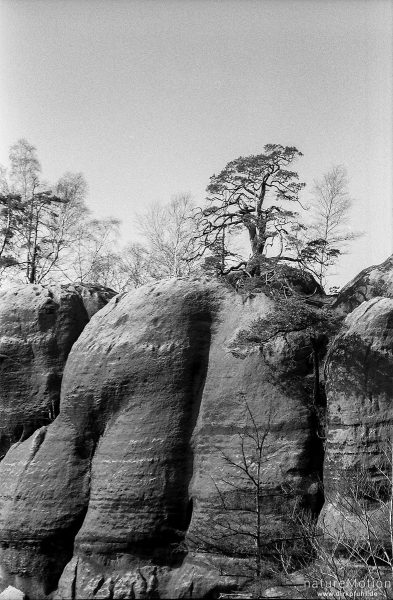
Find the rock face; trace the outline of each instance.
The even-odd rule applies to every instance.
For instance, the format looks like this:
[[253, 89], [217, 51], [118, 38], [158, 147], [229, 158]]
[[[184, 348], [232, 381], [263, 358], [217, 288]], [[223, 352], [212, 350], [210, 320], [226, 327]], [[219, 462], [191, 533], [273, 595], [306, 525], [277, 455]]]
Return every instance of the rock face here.
[[337, 337], [329, 355], [327, 366], [327, 381], [329, 433], [326, 473], [329, 482], [335, 472], [363, 462], [377, 451], [393, 419], [392, 409], [393, 393], [393, 298], [374, 298], [362, 304], [347, 317], [344, 331]]
[[[249, 535], [256, 532], [256, 513], [247, 514], [238, 510], [242, 502], [253, 512], [255, 504], [255, 495], [250, 489], [250, 477], [242, 471], [245, 466], [242, 453], [256, 461], [252, 477], [259, 461], [263, 474], [261, 481], [264, 497], [261, 508], [264, 527], [264, 545], [262, 552], [267, 562], [272, 553], [275, 540], [281, 537], [284, 529], [290, 538], [290, 525], [287, 520], [292, 500], [300, 497], [305, 498], [309, 508], [318, 502], [318, 473], [322, 460], [311, 404], [311, 390], [307, 386], [307, 374], [310, 370], [305, 357], [297, 361], [295, 372], [289, 365], [300, 345], [304, 347], [304, 340], [291, 346], [291, 340], [281, 346], [279, 339], [264, 352], [249, 351], [242, 355], [233, 346], [233, 339], [237, 331], [244, 329], [259, 315], [266, 314], [266, 300], [263, 296], [234, 311], [232, 296], [223, 301], [220, 323], [212, 340], [208, 369], [200, 412], [193, 436], [194, 470], [190, 493], [194, 508], [187, 536], [189, 543], [208, 550], [216, 547], [224, 552], [229, 546], [234, 553], [252, 549], [253, 541]], [[261, 460], [257, 461], [258, 446], [257, 436], [264, 439]], [[248, 497], [239, 502], [242, 489], [249, 489]], [[247, 535], [236, 535], [231, 530], [232, 526], [239, 531], [245, 531]], [[227, 525], [229, 510], [231, 515], [231, 526]], [[236, 571], [232, 566], [229, 572]]]
[[[277, 538], [297, 536], [289, 517], [296, 505], [318, 511], [322, 456], [318, 425], [312, 403], [312, 371], [304, 333], [295, 331], [268, 343], [261, 353], [257, 348], [236, 346], [237, 334], [274, 308], [273, 301], [262, 293], [243, 297], [216, 282], [201, 280], [166, 280], [108, 300], [113, 293], [100, 288], [69, 286], [48, 290], [36, 285], [0, 294], [0, 403], [3, 455], [0, 467], [0, 575], [3, 587], [14, 586], [32, 598], [164, 598], [211, 597], [240, 585], [251, 534], [255, 532], [255, 499], [242, 469], [247, 462], [255, 475], [256, 433], [263, 438], [260, 519], [263, 534], [262, 569], [267, 567]], [[349, 485], [358, 474], [379, 483], [383, 466], [391, 469], [385, 453], [393, 423], [393, 257], [381, 265], [365, 270], [338, 295], [335, 308], [349, 315], [329, 351], [326, 363], [327, 418], [324, 472], [325, 503], [319, 518], [326, 538], [344, 530], [357, 538], [367, 535], [354, 511], [348, 509]], [[380, 539], [390, 532], [380, 527], [386, 516], [361, 490], [359, 499]], [[232, 558], [221, 558], [228, 550]]]
[[66, 286], [47, 288], [40, 285], [24, 285], [0, 292], [0, 457], [4, 455], [12, 443], [25, 439], [36, 429], [53, 421], [59, 412], [60, 386], [65, 363], [72, 346], [88, 322], [91, 315], [105, 305], [111, 295], [110, 291], [90, 286]]
[[[349, 529], [351, 536], [368, 538], [364, 528], [366, 513], [357, 519], [355, 509], [349, 506], [364, 507], [367, 496], [367, 519], [380, 517], [381, 502], [369, 500], [379, 495], [364, 486], [380, 486], [392, 479], [391, 448], [393, 385], [393, 260], [389, 259], [379, 267], [374, 267], [361, 273], [342, 293], [341, 300], [348, 305], [359, 303], [362, 296], [371, 298], [359, 305], [347, 318], [341, 332], [334, 341], [328, 357], [326, 368], [326, 383], [328, 414], [327, 441], [324, 474], [326, 501], [319, 521], [327, 538], [334, 538], [338, 530]], [[386, 293], [386, 297], [372, 297], [377, 291]], [[385, 520], [384, 536], [390, 534]]]
[[76, 283], [66, 287], [75, 291], [81, 298], [89, 319], [109, 302], [109, 300], [117, 294], [114, 290], [95, 284], [82, 284]]
[[346, 313], [349, 313], [362, 303], [375, 297], [388, 297], [393, 298], [393, 255], [380, 265], [368, 267], [362, 271], [350, 282], [342, 288], [336, 300], [335, 307], [342, 310]]
[[[57, 592], [59, 598], [201, 597], [218, 589], [219, 575], [211, 576], [212, 567], [198, 557], [198, 547], [185, 558], [185, 544], [192, 547], [200, 532], [225, 510], [217, 501], [217, 488], [230, 500], [236, 495], [227, 482], [233, 468], [224, 456], [235, 462], [241, 457], [241, 437], [253, 431], [252, 419], [267, 436], [264, 449], [265, 473], [262, 488], [266, 497], [261, 518], [267, 544], [286, 528], [288, 512], [282, 501], [298, 498], [307, 506], [315, 506], [318, 495], [319, 448], [305, 374], [285, 376], [277, 356], [272, 370], [259, 352], [252, 351], [238, 355], [231, 350], [237, 330], [248, 327], [258, 315], [266, 315], [273, 305], [262, 293], [247, 301], [215, 282], [168, 280], [115, 297], [91, 319], [71, 350], [64, 371], [59, 416], [28, 439], [12, 446], [0, 465], [0, 559], [3, 581], [35, 597], [45, 597], [53, 591], [64, 568]], [[225, 577], [221, 589], [234, 584]]]

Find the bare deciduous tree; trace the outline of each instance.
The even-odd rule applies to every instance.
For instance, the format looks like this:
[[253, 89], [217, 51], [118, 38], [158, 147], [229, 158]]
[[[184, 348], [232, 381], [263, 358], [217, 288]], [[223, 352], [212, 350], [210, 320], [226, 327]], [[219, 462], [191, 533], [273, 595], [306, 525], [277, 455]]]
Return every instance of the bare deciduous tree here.
[[0, 177], [1, 189], [0, 202], [1, 208], [0, 219], [2, 227], [0, 242], [0, 268], [14, 271], [12, 276], [19, 279], [23, 272], [26, 279], [29, 283], [53, 282], [65, 280], [84, 282], [97, 276], [100, 264], [103, 273], [103, 256], [115, 253], [112, 247], [119, 222], [111, 218], [102, 220], [92, 219], [85, 202], [87, 187], [86, 181], [81, 173], [65, 173], [54, 187], [54, 193], [45, 188], [39, 178], [41, 168], [35, 147], [22, 138], [10, 148], [10, 169], [8, 178], [5, 168], [1, 169]]
[[[296, 522], [303, 532], [306, 542], [304, 546], [305, 551], [301, 563], [302, 583], [299, 589], [299, 596], [307, 591], [314, 591], [314, 597], [336, 597], [344, 599], [371, 597], [381, 600], [392, 600], [393, 596], [393, 475], [392, 442], [383, 445], [373, 458], [373, 465], [371, 469], [364, 466], [358, 466], [342, 472], [337, 483], [340, 489], [330, 495], [325, 489], [325, 502], [330, 505], [329, 513], [322, 511], [318, 522], [306, 512], [299, 511], [295, 513]], [[293, 571], [290, 567], [290, 558], [287, 547], [282, 549], [281, 556], [281, 569], [288, 577], [287, 582], [293, 588]]]
[[157, 269], [147, 249], [140, 244], [132, 243], [125, 246], [125, 247], [121, 252], [121, 263], [122, 287], [118, 289], [137, 288], [149, 282], [158, 278]]
[[41, 171], [41, 166], [37, 156], [37, 152], [35, 147], [29, 143], [26, 139], [22, 138], [12, 145], [9, 152], [10, 168], [10, 184], [12, 191], [20, 194], [22, 198], [23, 202], [28, 202], [32, 197], [39, 183], [39, 174]]
[[109, 246], [98, 254], [90, 273], [90, 281], [110, 288], [120, 292], [127, 291], [131, 289], [137, 288], [151, 281], [157, 280], [154, 276], [154, 267], [151, 263], [149, 255], [145, 248], [139, 244], [130, 244], [119, 250], [111, 250]]
[[323, 289], [326, 283], [326, 277], [331, 267], [335, 265], [340, 255], [344, 253], [348, 243], [361, 235], [349, 229], [349, 215], [352, 204], [352, 200], [348, 191], [348, 179], [346, 170], [343, 165], [334, 166], [318, 181], [314, 182], [312, 206], [311, 204], [312, 218], [310, 226], [302, 231], [302, 236], [292, 239], [293, 246], [296, 247], [301, 264], [316, 277]]
[[[271, 404], [267, 408], [268, 412], [263, 424], [258, 423], [249, 405], [245, 403], [245, 425], [239, 426], [237, 435], [238, 443], [229, 453], [216, 448], [222, 460], [221, 477], [212, 480], [216, 492], [208, 512], [201, 517], [202, 521], [191, 528], [187, 541], [188, 549], [210, 556], [213, 565], [220, 570], [222, 575], [229, 575], [243, 579], [243, 585], [251, 595], [246, 597], [259, 597], [262, 589], [272, 572], [272, 564], [278, 564], [281, 555], [276, 548], [287, 549], [297, 547], [291, 560], [294, 564], [304, 537], [298, 534], [294, 516], [290, 517], [291, 510], [296, 506], [296, 493], [285, 484], [285, 475], [275, 461], [272, 437], [275, 424], [275, 417]], [[269, 523], [267, 517], [273, 505], [279, 510], [278, 506], [286, 506], [286, 515], [282, 514], [282, 519], [288, 521], [277, 529], [277, 523]]]
[[104, 263], [104, 258], [112, 253], [118, 237], [119, 220], [111, 218], [106, 219], [86, 219], [78, 222], [74, 235], [74, 244], [72, 251], [68, 257], [63, 273], [70, 281], [76, 281], [80, 283], [97, 283], [102, 284], [105, 274], [105, 269], [108, 265]]
[[23, 219], [23, 206], [20, 195], [9, 193], [8, 186], [3, 186], [5, 193], [0, 194], [0, 271], [2, 274], [11, 267], [15, 267], [18, 263], [17, 258], [17, 234]]
[[82, 174], [66, 172], [60, 179], [55, 187], [56, 196], [62, 201], [55, 209], [49, 212], [43, 224], [43, 234], [40, 239], [40, 254], [36, 281], [41, 282], [45, 280], [58, 280], [65, 268], [67, 262], [72, 262], [72, 255], [77, 236], [78, 229], [82, 223], [86, 223], [89, 213], [85, 201], [87, 190], [87, 184]]
[[144, 241], [144, 246], [149, 255], [151, 263], [155, 266], [156, 278], [183, 276], [189, 275], [192, 271], [195, 263], [191, 256], [193, 249], [191, 242], [195, 229], [195, 223], [193, 219], [193, 203], [189, 194], [180, 194], [173, 197], [169, 203], [165, 205], [152, 204], [145, 212], [137, 214], [137, 224]]
[[81, 174], [67, 174], [60, 180], [55, 193], [45, 188], [39, 177], [41, 167], [37, 157], [36, 148], [22, 138], [10, 148], [10, 166], [9, 181], [3, 168], [1, 175], [3, 190], [8, 192], [1, 200], [3, 207], [2, 215], [5, 227], [3, 228], [2, 257], [7, 249], [13, 252], [7, 258], [7, 263], [20, 272], [24, 272], [27, 281], [31, 283], [43, 282], [57, 268], [62, 256], [73, 241], [72, 232], [76, 218], [81, 219], [86, 211], [83, 201], [86, 185]]

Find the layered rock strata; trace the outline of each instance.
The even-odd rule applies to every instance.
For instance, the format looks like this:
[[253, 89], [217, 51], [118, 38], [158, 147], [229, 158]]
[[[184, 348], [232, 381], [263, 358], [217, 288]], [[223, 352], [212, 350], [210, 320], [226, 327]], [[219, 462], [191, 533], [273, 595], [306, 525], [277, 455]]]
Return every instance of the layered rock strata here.
[[[327, 540], [336, 541], [345, 531], [356, 544], [361, 540], [368, 544], [372, 528], [373, 543], [380, 544], [385, 536], [390, 536], [388, 514], [384, 514], [392, 480], [393, 370], [393, 298], [375, 297], [359, 305], [347, 318], [341, 332], [334, 341], [328, 357], [326, 368], [327, 379], [326, 383], [328, 412], [327, 419], [327, 440], [324, 472], [325, 504], [320, 519], [320, 524]], [[352, 295], [357, 295], [354, 289]]]
[[66, 286], [44, 287], [40, 285], [19, 286], [0, 292], [0, 454], [2, 458], [12, 443], [26, 439], [37, 429], [52, 422], [59, 412], [60, 388], [64, 366], [72, 346], [83, 330], [92, 315], [105, 305], [114, 292], [95, 286]]
[[[226, 511], [217, 501], [217, 488], [230, 501], [243, 490], [234, 491], [227, 483], [241, 452], [241, 438], [253, 431], [252, 419], [266, 435], [263, 514], [260, 520], [268, 543], [287, 527], [289, 515], [283, 500], [314, 507], [318, 496], [318, 463], [315, 449], [319, 447], [305, 374], [309, 367], [301, 366], [301, 374], [285, 374], [276, 355], [274, 371], [258, 350], [237, 354], [232, 347], [238, 329], [247, 328], [258, 315], [266, 315], [273, 303], [261, 293], [248, 301], [216, 283], [202, 281], [168, 280], [116, 297], [92, 318], [72, 348], [64, 372], [59, 416], [52, 424], [37, 431], [31, 438], [13, 446], [1, 463], [0, 522], [1, 556], [4, 581], [40, 598], [52, 593], [62, 572], [58, 590], [58, 598], [199, 597], [234, 583], [228, 573], [222, 580], [207, 559], [198, 558], [198, 532]], [[185, 560], [185, 552], [195, 546]]]

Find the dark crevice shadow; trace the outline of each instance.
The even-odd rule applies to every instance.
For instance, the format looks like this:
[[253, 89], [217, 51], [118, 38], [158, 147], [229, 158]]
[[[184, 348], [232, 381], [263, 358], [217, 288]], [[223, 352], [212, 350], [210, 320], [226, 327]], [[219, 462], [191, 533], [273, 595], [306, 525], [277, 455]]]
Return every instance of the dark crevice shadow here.
[[[40, 545], [40, 552], [47, 558], [46, 577], [44, 577], [45, 585], [45, 593], [49, 594], [56, 590], [59, 581], [64, 569], [74, 556], [75, 543], [75, 539], [84, 522], [88, 510], [90, 497], [91, 486], [89, 484], [89, 491], [85, 503], [68, 528], [61, 530], [51, 537], [43, 540]], [[89, 460], [88, 469], [91, 482], [91, 473], [92, 463], [97, 443], [91, 440], [80, 439], [80, 449], [83, 445], [83, 451], [81, 451], [81, 457], [86, 459], [89, 455]], [[78, 453], [78, 446], [74, 447]]]
[[179, 565], [184, 559], [186, 553], [182, 545], [192, 518], [193, 500], [189, 495], [190, 484], [194, 473], [194, 451], [192, 438], [198, 419], [207, 375], [211, 342], [211, 332], [215, 309], [212, 305], [211, 298], [206, 298], [205, 302], [206, 307], [193, 314], [188, 327], [187, 337], [189, 342], [188, 355], [184, 368], [184, 376], [188, 383], [185, 390], [185, 403], [182, 419], [182, 439], [178, 450], [182, 460], [179, 466], [179, 476], [176, 484], [179, 503], [170, 525], [173, 530], [177, 532], [177, 541], [173, 540], [171, 547], [178, 547], [169, 560], [172, 566]]

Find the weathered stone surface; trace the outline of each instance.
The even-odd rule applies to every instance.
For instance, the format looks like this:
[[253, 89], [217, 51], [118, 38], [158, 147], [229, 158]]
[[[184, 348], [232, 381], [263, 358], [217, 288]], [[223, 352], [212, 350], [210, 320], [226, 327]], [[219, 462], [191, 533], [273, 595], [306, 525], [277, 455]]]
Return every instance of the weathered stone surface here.
[[[361, 498], [363, 475], [372, 480], [381, 475], [378, 470], [385, 459], [386, 443], [390, 440], [393, 417], [392, 407], [393, 397], [393, 299], [377, 297], [363, 303], [348, 316], [341, 334], [336, 339], [330, 351], [326, 367], [328, 408], [327, 441], [324, 474], [326, 501], [320, 520], [327, 536], [345, 528], [350, 534], [363, 535], [365, 531], [354, 514], [350, 514], [348, 507], [355, 502], [353, 489], [357, 486]], [[376, 518], [380, 507], [371, 503], [370, 508]]]
[[0, 292], [0, 456], [4, 455], [12, 443], [26, 438], [36, 429], [53, 421], [59, 410], [60, 390], [62, 375], [65, 363], [71, 348], [92, 315], [106, 303], [112, 292], [102, 288], [70, 285], [47, 288], [40, 285], [23, 285]]
[[369, 267], [363, 270], [340, 291], [334, 306], [348, 313], [352, 311], [363, 302], [379, 296], [384, 297], [393, 297], [393, 255], [379, 265]]
[[92, 443], [78, 435], [72, 422], [56, 419], [51, 426], [41, 428], [26, 441], [13, 445], [0, 465], [1, 494], [0, 499], [0, 559], [3, 581], [20, 589], [33, 598], [43, 598], [55, 587], [64, 563], [71, 558], [74, 538], [86, 512], [86, 504], [89, 493], [89, 471]]
[[73, 288], [80, 296], [89, 318], [89, 319], [109, 302], [110, 299], [118, 293], [113, 290], [97, 284], [83, 284], [75, 283], [67, 287], [69, 289]]
[[[233, 350], [233, 340], [239, 330], [247, 328], [258, 315], [265, 314], [269, 306], [265, 297], [260, 296], [236, 309], [232, 296], [223, 301], [220, 323], [212, 339], [207, 375], [200, 412], [193, 436], [194, 470], [190, 493], [194, 508], [187, 538], [199, 545], [202, 537], [207, 542], [206, 549], [233, 547], [233, 551], [252, 550], [255, 541], [250, 537], [235, 536], [224, 522], [228, 520], [228, 512], [223, 505], [223, 496], [227, 507], [231, 510], [231, 524], [251, 534], [256, 534], [256, 513], [244, 513], [238, 510], [239, 503], [237, 497], [246, 491], [248, 509], [255, 510], [255, 494], [250, 481], [243, 473], [242, 448], [247, 456], [256, 461], [257, 449], [254, 436], [265, 437], [260, 465], [263, 472], [261, 483], [264, 500], [261, 506], [261, 515], [264, 531], [264, 555], [268, 558], [276, 539], [281, 538], [284, 530], [291, 538], [289, 518], [292, 499], [302, 497], [311, 508], [318, 503], [318, 472], [322, 459], [311, 407], [311, 393], [306, 376], [311, 370], [304, 355], [299, 361], [297, 342], [285, 344], [285, 352], [280, 345], [268, 349], [266, 355], [254, 350], [239, 354]], [[297, 371], [292, 367], [296, 356]], [[228, 535], [234, 539], [228, 544]]]
[[106, 599], [110, 598], [114, 600], [166, 597], [166, 584], [169, 578], [169, 567], [142, 565], [134, 560], [119, 561], [115, 564], [110, 562], [106, 564], [88, 561], [81, 558], [73, 558], [65, 568], [54, 596], [55, 600], [62, 600], [70, 598], [93, 599]]
[[81, 344], [77, 344], [67, 364], [64, 381], [65, 396], [83, 398], [80, 418], [94, 424], [97, 445], [92, 464], [92, 481], [88, 511], [75, 545], [89, 552], [116, 553], [131, 551], [158, 555], [179, 540], [179, 533], [187, 527], [188, 486], [192, 471], [191, 434], [197, 417], [207, 366], [212, 324], [218, 307], [219, 295], [216, 286], [207, 287], [199, 282], [171, 282], [158, 284], [119, 298], [100, 313], [85, 332]]
[[53, 423], [10, 449], [0, 466], [0, 518], [1, 562], [7, 583], [42, 596], [50, 593], [67, 562], [59, 587], [62, 597], [95, 598], [123, 597], [132, 586], [134, 597], [192, 597], [194, 586], [198, 586], [198, 598], [219, 588], [208, 566], [196, 566], [193, 556], [183, 563], [182, 541], [191, 541], [197, 530], [223, 510], [217, 504], [217, 486], [225, 490], [228, 470], [222, 455], [239, 456], [239, 435], [252, 429], [246, 405], [260, 428], [266, 432], [266, 466], [263, 487], [266, 497], [262, 520], [267, 543], [287, 526], [285, 500], [300, 496], [309, 507], [317, 502], [317, 480], [320, 457], [304, 369], [286, 376], [276, 355], [273, 370], [260, 353], [253, 351], [236, 356], [231, 349], [236, 333], [272, 307], [272, 302], [261, 293], [247, 301], [214, 282], [168, 280], [117, 297], [92, 318], [72, 348], [64, 372], [59, 416]]
[[[171, 282], [116, 298], [94, 317], [84, 332], [84, 343], [75, 344], [65, 370], [60, 415], [49, 428], [33, 461], [29, 460], [31, 439], [10, 450], [0, 468], [3, 483], [0, 516], [2, 551], [1, 563], [10, 574], [17, 573], [23, 555], [26, 576], [45, 581], [41, 589], [46, 593], [54, 586], [53, 580], [71, 557], [70, 544], [89, 504], [89, 511], [78, 539], [79, 545], [99, 551], [113, 553], [143, 546], [146, 552], [166, 547], [178, 539], [178, 530], [186, 527], [187, 488], [192, 468], [192, 458], [189, 441], [196, 415], [200, 387], [207, 365], [211, 321], [217, 299], [202, 285]], [[15, 470], [21, 464], [17, 495], [12, 488]], [[93, 472], [90, 491], [90, 459], [97, 444]], [[48, 554], [42, 549], [51, 545]]]

